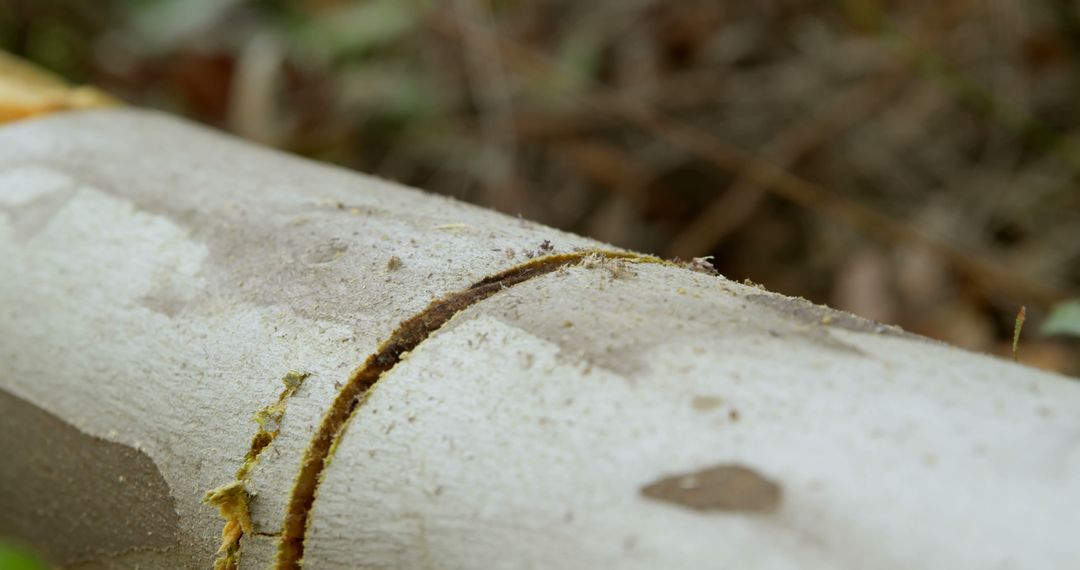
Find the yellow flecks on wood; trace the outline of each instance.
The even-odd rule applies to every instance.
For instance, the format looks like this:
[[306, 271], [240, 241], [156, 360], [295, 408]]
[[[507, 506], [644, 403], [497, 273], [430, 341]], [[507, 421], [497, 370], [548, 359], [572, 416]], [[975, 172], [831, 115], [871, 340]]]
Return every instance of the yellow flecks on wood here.
[[245, 457], [245, 461], [237, 471], [236, 478], [239, 482], [244, 480], [257, 461], [259, 455], [279, 434], [281, 423], [285, 413], [287, 400], [292, 396], [310, 374], [290, 370], [282, 379], [285, 388], [275, 403], [265, 407], [254, 414], [253, 419], [260, 426], [252, 440], [251, 446]]
[[214, 570], [237, 570], [241, 536], [254, 532], [248, 504], [250, 497], [246, 490], [245, 485], [251, 470], [257, 462], [259, 455], [279, 434], [281, 421], [284, 417], [287, 401], [300, 387], [310, 373], [290, 370], [282, 379], [284, 389], [275, 403], [265, 407], [255, 413], [253, 418], [259, 426], [243, 463], [237, 471], [235, 480], [227, 484], [207, 492], [202, 501], [218, 508], [221, 516], [225, 521], [219, 555], [214, 564]]
[[217, 507], [221, 516], [226, 522], [222, 532], [222, 540], [214, 566], [214, 570], [234, 570], [238, 564], [239, 542], [244, 533], [251, 533], [253, 529], [248, 504], [249, 496], [242, 481], [233, 482], [207, 492], [203, 499], [204, 502]]
[[269, 431], [276, 431], [276, 427], [284, 415], [285, 407], [281, 401], [265, 407], [254, 414], [253, 418], [259, 425], [261, 430], [265, 430], [269, 425], [272, 429]]
[[252, 532], [252, 524], [248, 507], [249, 496], [242, 481], [233, 481], [227, 484], [207, 492], [204, 496], [203, 502], [217, 507], [223, 519], [227, 521], [226, 529], [223, 533], [223, 539], [235, 536], [238, 540], [240, 532]]
[[435, 227], [436, 230], [445, 231], [459, 231], [464, 230], [469, 228], [468, 224], [462, 223], [451, 223], [447, 224], [439, 225]]
[[105, 93], [91, 87], [73, 87], [68, 85], [60, 78], [0, 50], [0, 124], [39, 115], [62, 111], [116, 105], [120, 103]]
[[283, 400], [291, 396], [300, 386], [305, 379], [310, 376], [310, 373], [305, 372], [289, 371], [282, 380], [286, 389], [278, 400]]

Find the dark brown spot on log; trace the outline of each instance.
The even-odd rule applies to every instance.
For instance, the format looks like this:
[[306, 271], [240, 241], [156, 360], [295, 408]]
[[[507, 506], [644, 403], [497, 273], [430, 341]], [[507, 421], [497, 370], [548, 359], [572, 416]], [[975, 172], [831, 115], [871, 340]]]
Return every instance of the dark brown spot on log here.
[[702, 395], [692, 397], [691, 406], [695, 411], [704, 412], [713, 410], [719, 407], [723, 404], [722, 398], [716, 396]]
[[730, 464], [716, 466], [695, 472], [666, 477], [641, 488], [641, 494], [648, 498], [669, 503], [699, 511], [726, 511], [764, 513], [772, 512], [778, 507], [782, 494], [781, 486], [749, 468], [739, 465]]

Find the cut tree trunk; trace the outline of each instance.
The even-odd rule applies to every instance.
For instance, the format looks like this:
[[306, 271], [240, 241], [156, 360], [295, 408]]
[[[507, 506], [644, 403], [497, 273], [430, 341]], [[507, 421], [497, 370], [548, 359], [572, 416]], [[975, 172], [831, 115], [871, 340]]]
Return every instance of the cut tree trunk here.
[[1080, 553], [1080, 384], [1065, 378], [964, 351], [836, 311], [386, 182], [269, 151], [156, 114], [117, 109], [75, 112], [30, 120], [0, 128], [0, 532], [26, 540], [56, 564], [78, 568], [393, 568], [1076, 568]]

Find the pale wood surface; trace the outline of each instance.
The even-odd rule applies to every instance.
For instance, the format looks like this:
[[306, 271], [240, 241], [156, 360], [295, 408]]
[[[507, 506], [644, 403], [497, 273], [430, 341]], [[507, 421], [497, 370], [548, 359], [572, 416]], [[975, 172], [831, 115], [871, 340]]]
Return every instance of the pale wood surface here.
[[[410, 353], [376, 385], [337, 443], [311, 512], [304, 556], [305, 568], [594, 568], [1066, 568], [1080, 558], [1080, 386], [1073, 380], [963, 351], [717, 277], [662, 264], [597, 260], [520, 283], [466, 309]], [[233, 481], [259, 428], [252, 416], [276, 403], [291, 370], [308, 374], [280, 416], [280, 434], [262, 451], [247, 477], [253, 533], [240, 538], [240, 567], [265, 567], [273, 558], [293, 480], [320, 419], [352, 372], [404, 321], [440, 297], [540, 256], [609, 246], [439, 197], [262, 149], [159, 115], [123, 109], [67, 113], [0, 128], [0, 390], [12, 396], [9, 413], [59, 418], [56, 435], [132, 449], [111, 467], [156, 466], [131, 482], [141, 493], [116, 495], [116, 519], [94, 521], [106, 529], [78, 551], [41, 544], [58, 562], [83, 567], [210, 567], [220, 542], [223, 520], [202, 499], [205, 492]], [[31, 510], [49, 498], [20, 492], [16, 461], [0, 463], [0, 500]], [[129, 535], [108, 530], [152, 523], [167, 534], [132, 548]], [[0, 457], [30, 457], [15, 441]], [[53, 523], [42, 517], [36, 536], [46, 536]], [[56, 485], [79, 489], [79, 473]], [[0, 509], [0, 530], [13, 526]]]

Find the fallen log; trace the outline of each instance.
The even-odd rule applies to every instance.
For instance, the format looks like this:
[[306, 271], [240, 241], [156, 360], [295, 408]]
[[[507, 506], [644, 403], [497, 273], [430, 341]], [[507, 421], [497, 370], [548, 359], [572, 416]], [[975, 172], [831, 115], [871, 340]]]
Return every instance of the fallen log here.
[[266, 150], [159, 114], [113, 108], [53, 115], [0, 127], [0, 453], [0, 534], [25, 539], [55, 564], [76, 568], [420, 568], [1070, 568], [1080, 560], [1080, 383], [1016, 364], [963, 351], [863, 319], [708, 274], [707, 268], [670, 263], [383, 181]]

